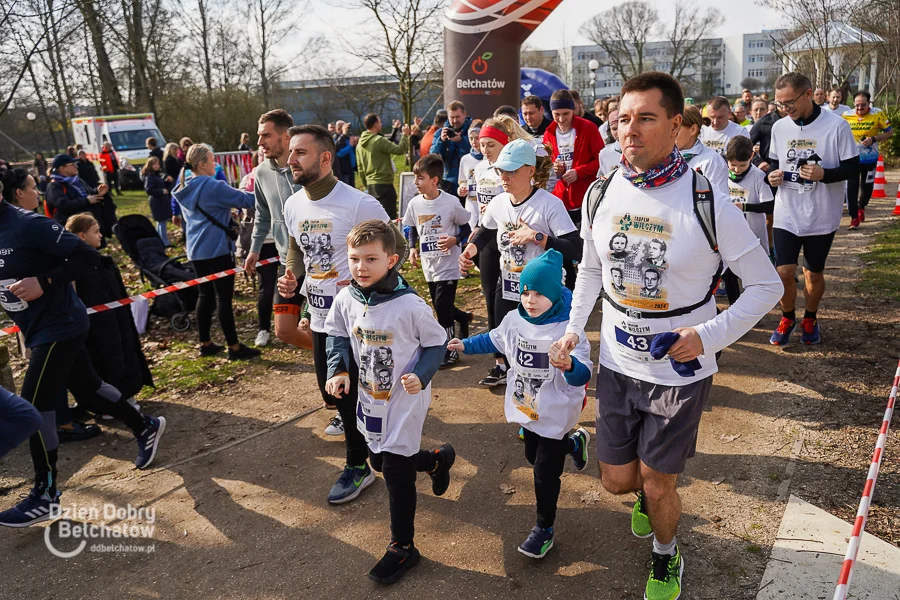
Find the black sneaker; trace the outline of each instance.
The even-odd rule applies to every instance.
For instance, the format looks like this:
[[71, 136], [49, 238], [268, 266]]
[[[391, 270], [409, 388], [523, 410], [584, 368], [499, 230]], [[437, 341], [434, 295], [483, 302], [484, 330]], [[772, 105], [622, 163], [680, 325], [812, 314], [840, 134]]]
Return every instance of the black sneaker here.
[[371, 580], [381, 584], [390, 584], [395, 582], [402, 577], [405, 572], [417, 565], [421, 557], [420, 553], [412, 543], [407, 549], [396, 542], [392, 542], [388, 547], [386, 553], [378, 563], [371, 569], [368, 576]]
[[507, 370], [502, 368], [500, 365], [495, 364], [487, 376], [478, 383], [483, 386], [492, 387], [503, 384], [506, 384], [507, 378]]
[[228, 349], [228, 360], [248, 360], [261, 356], [261, 351], [257, 349], [248, 347], [243, 344], [239, 344], [239, 348], [236, 350]]
[[445, 443], [436, 451], [437, 459], [437, 465], [435, 471], [429, 474], [432, 480], [432, 491], [435, 496], [442, 496], [448, 488], [450, 483], [450, 476], [449, 472], [455, 461], [455, 450], [451, 444]]
[[210, 343], [212, 344], [206, 346], [202, 345], [200, 347], [200, 353], [201, 357], [210, 357], [218, 354], [224, 351], [225, 347], [214, 343]]
[[160, 439], [165, 431], [166, 421], [165, 417], [145, 417], [146, 427], [144, 431], [135, 438], [138, 445], [138, 455], [135, 461], [135, 466], [139, 469], [145, 469], [149, 467], [155, 457]]
[[469, 337], [469, 327], [474, 318], [474, 313], [470, 312], [464, 312], [464, 316], [463, 320], [457, 321], [458, 325], [459, 335], [459, 339], [465, 339]]
[[57, 427], [57, 435], [60, 443], [84, 441], [98, 436], [102, 434], [101, 428], [95, 424], [90, 424], [80, 423], [76, 421], [66, 426]]
[[439, 368], [442, 369], [450, 367], [458, 363], [460, 359], [458, 351], [452, 350], [447, 350], [444, 358]]

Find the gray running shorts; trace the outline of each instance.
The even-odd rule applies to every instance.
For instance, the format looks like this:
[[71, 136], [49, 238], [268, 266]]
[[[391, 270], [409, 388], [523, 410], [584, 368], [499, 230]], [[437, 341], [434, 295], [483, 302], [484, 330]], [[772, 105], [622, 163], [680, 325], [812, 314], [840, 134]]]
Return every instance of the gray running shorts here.
[[607, 368], [601, 364], [598, 368], [596, 433], [597, 455], [599, 461], [613, 465], [625, 465], [638, 458], [652, 469], [669, 475], [683, 472], [687, 459], [694, 456], [698, 429], [704, 406], [712, 385], [712, 376], [683, 386], [658, 385], [632, 378]]

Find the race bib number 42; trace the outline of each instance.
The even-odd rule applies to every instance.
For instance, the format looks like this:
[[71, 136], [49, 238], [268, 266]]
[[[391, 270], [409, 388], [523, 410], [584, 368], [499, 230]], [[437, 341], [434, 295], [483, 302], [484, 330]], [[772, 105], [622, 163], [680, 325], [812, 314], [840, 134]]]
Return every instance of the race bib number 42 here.
[[547, 380], [551, 379], [551, 367], [549, 359], [550, 340], [528, 340], [518, 337], [516, 341], [516, 350], [515, 359], [517, 372], [523, 377], [531, 379]]

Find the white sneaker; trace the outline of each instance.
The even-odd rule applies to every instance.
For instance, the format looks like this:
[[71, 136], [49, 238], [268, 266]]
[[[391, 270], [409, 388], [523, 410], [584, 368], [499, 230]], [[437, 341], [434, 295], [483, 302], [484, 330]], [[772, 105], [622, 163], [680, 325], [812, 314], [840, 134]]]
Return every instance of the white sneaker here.
[[333, 436], [337, 436], [344, 435], [344, 425], [339, 414], [331, 419], [329, 423], [326, 427], [324, 431], [326, 435]]
[[255, 345], [257, 347], [264, 347], [268, 345], [271, 337], [271, 333], [266, 330], [260, 330], [256, 336]]

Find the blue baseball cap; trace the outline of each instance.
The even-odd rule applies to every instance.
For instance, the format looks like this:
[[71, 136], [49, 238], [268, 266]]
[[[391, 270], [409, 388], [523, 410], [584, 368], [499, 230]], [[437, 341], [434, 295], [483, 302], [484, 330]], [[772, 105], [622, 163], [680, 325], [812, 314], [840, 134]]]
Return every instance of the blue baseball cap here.
[[60, 154], [53, 158], [52, 165], [52, 169], [56, 170], [61, 167], [66, 165], [75, 163], [78, 161], [67, 154]]
[[505, 171], [513, 171], [523, 166], [535, 166], [536, 162], [536, 155], [533, 146], [525, 140], [519, 139], [511, 142], [504, 146], [499, 155], [497, 160], [492, 166], [497, 169]]

